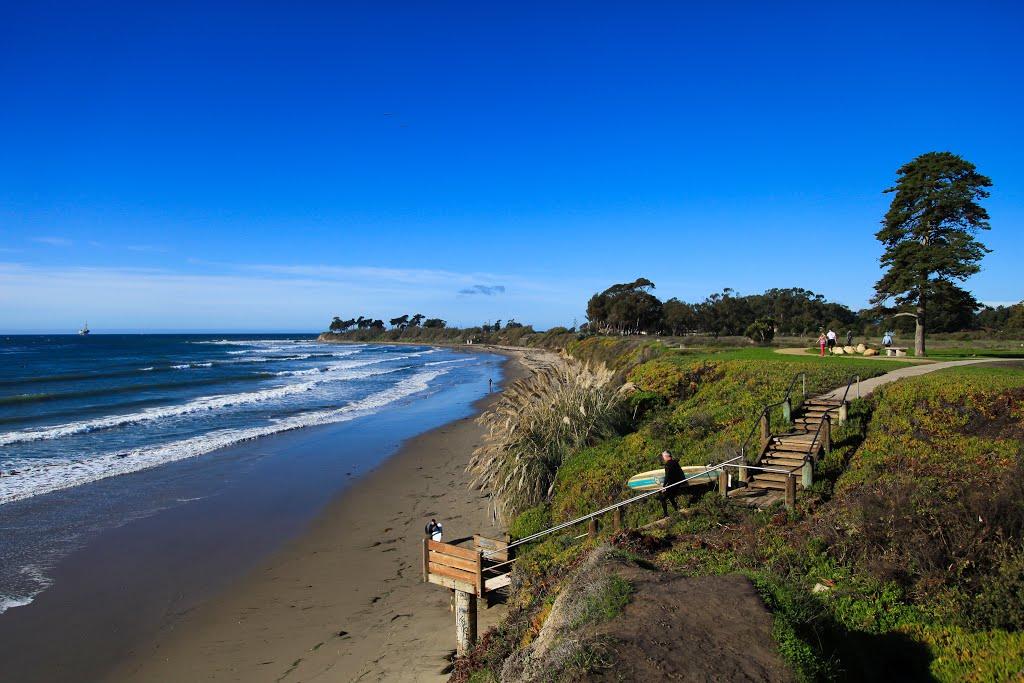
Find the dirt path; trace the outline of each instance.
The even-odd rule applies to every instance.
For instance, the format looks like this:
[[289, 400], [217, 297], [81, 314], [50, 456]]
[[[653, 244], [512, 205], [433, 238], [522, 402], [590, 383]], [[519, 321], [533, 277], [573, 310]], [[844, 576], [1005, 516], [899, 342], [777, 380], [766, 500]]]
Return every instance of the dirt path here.
[[[926, 358], [918, 358], [907, 356], [898, 357], [877, 355], [868, 357], [872, 360], [890, 361], [917, 364], [934, 364], [938, 362], [934, 360]], [[775, 349], [775, 354], [803, 356], [809, 359], [819, 357], [815, 354], [808, 353], [806, 349], [801, 347], [790, 347]], [[848, 358], [861, 359], [866, 357], [861, 355], [849, 356], [844, 355], [837, 358]]]

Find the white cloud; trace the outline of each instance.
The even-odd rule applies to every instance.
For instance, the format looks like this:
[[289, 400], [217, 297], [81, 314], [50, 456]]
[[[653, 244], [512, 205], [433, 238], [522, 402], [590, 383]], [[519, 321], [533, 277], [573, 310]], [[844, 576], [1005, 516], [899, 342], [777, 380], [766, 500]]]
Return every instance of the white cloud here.
[[[569, 290], [564, 282], [553, 283], [488, 274], [433, 270], [305, 265], [223, 264], [213, 274], [153, 269], [80, 267], [59, 268], [0, 262], [0, 325], [5, 329], [61, 329], [87, 318], [93, 328], [182, 329], [322, 329], [332, 315], [372, 315], [379, 317], [415, 312], [441, 317], [455, 324], [476, 324], [485, 320], [514, 318], [542, 326], [566, 324], [579, 314], [588, 291]], [[455, 292], [474, 283], [508, 281], [510, 293], [500, 297], [459, 297]]]
[[53, 236], [41, 236], [33, 238], [32, 241], [42, 244], [58, 247], [69, 247], [74, 244], [72, 240], [65, 238]]

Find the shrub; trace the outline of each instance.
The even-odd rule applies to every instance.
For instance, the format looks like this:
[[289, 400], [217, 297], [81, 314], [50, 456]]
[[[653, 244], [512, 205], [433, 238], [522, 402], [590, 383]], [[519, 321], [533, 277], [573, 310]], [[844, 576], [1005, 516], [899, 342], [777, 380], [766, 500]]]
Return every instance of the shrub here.
[[1018, 544], [1006, 544], [1000, 548], [998, 565], [994, 572], [979, 581], [977, 594], [967, 601], [966, 605], [970, 618], [971, 625], [984, 629], [998, 628], [1007, 630], [1024, 631], [1024, 552]]
[[546, 503], [526, 509], [514, 518], [508, 528], [508, 533], [515, 539], [525, 538], [552, 526], [550, 505]]
[[667, 402], [674, 402], [692, 395], [702, 380], [714, 375], [717, 365], [709, 363], [697, 363], [680, 356], [673, 356], [652, 360], [636, 367], [629, 373], [629, 379], [639, 391], [653, 394], [660, 397]]
[[513, 517], [521, 511], [545, 501], [563, 460], [567, 454], [601, 439], [613, 436], [626, 424], [625, 394], [610, 387], [610, 373], [593, 373], [574, 363], [546, 369], [525, 380], [518, 381], [504, 391], [497, 404], [478, 419], [489, 428], [485, 443], [474, 452], [468, 468], [475, 476], [473, 486], [490, 489], [495, 511], [505, 519]]
[[769, 319], [757, 319], [746, 328], [745, 335], [753, 341], [762, 344], [767, 344], [771, 342], [775, 335], [775, 324], [773, 320]]

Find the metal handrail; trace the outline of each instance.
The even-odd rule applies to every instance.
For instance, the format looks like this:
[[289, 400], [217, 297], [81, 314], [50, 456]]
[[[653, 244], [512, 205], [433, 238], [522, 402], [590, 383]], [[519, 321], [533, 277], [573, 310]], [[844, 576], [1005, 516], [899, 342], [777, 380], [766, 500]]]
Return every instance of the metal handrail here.
[[739, 450], [739, 455], [745, 459], [747, 446], [756, 432], [762, 417], [767, 414], [770, 421], [770, 414], [767, 413], [773, 408], [783, 405], [789, 401], [798, 378], [803, 378], [802, 393], [803, 397], [806, 398], [806, 384], [807, 374], [805, 370], [794, 374], [787, 389], [783, 400], [763, 407], [756, 417], [750, 430], [747, 436], [742, 443]]
[[[502, 548], [483, 552], [483, 557], [487, 558], [517, 546], [535, 541], [540, 538], [600, 516], [618, 508], [625, 507], [634, 503], [662, 493], [667, 489], [684, 484], [691, 480], [705, 475], [708, 471], [723, 470], [729, 467], [744, 468], [792, 476], [794, 471], [799, 468], [788, 470], [776, 468], [768, 468], [744, 464], [740, 465], [734, 463], [741, 458], [738, 456], [716, 464], [707, 464], [703, 472], [687, 477], [680, 481], [662, 488], [646, 492], [625, 500], [614, 503], [575, 519], [548, 528], [512, 542]], [[501, 564], [508, 564], [514, 562], [514, 558]], [[503, 565], [492, 565], [491, 569]], [[576, 538], [588, 535], [584, 534]]]
[[807, 375], [806, 371], [802, 371], [795, 374], [792, 379], [786, 393], [786, 401], [790, 398], [797, 379], [798, 378], [802, 377], [803, 381], [802, 388], [802, 393], [803, 397], [806, 397], [807, 393], [806, 385]]

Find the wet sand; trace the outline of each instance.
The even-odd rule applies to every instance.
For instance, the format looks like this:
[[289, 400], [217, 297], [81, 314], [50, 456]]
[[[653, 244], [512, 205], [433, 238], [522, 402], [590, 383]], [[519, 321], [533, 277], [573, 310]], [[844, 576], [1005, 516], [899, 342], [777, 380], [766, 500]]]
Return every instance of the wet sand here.
[[[135, 649], [104, 679], [111, 681], [440, 681], [454, 646], [454, 619], [449, 610], [450, 591], [421, 582], [421, 549], [424, 523], [434, 516], [444, 523], [446, 540], [478, 533], [497, 535], [503, 532], [488, 515], [486, 495], [469, 489], [465, 465], [484, 432], [472, 416], [453, 422], [408, 441], [401, 450], [336, 498], [303, 533], [226, 590], [175, 620], [157, 639]], [[506, 384], [528, 372], [520, 354], [505, 365]], [[480, 633], [500, 618], [502, 607], [480, 608]], [[526, 365], [543, 364], [543, 352], [526, 353]], [[479, 401], [474, 407], [482, 411], [497, 394]]]

